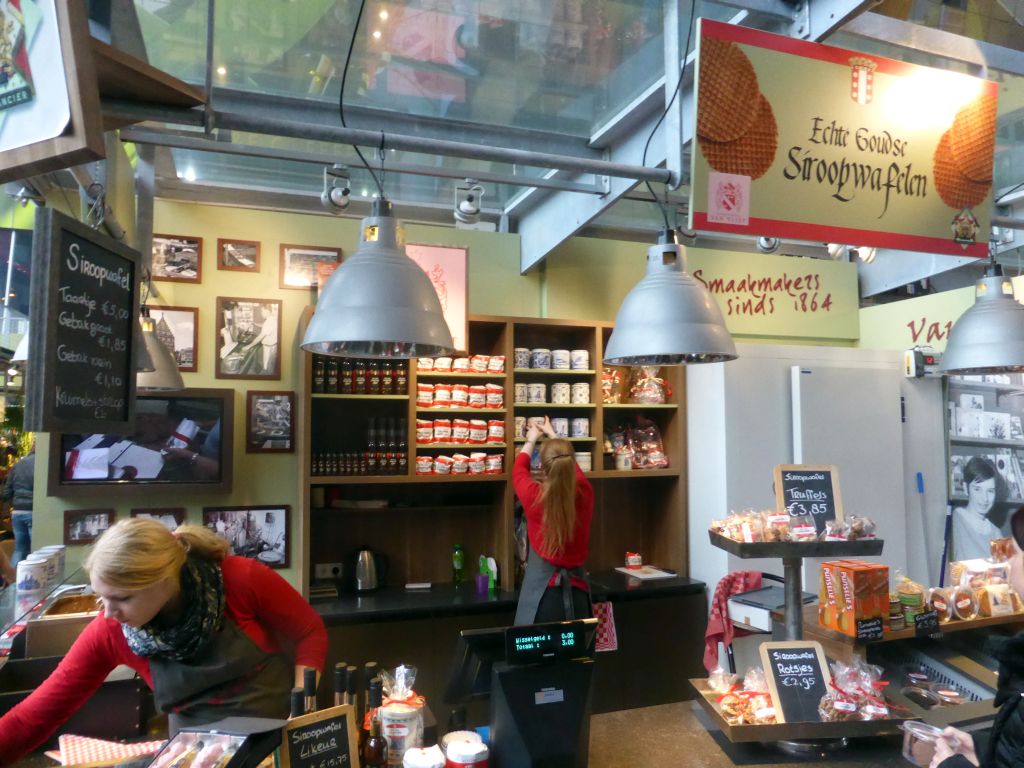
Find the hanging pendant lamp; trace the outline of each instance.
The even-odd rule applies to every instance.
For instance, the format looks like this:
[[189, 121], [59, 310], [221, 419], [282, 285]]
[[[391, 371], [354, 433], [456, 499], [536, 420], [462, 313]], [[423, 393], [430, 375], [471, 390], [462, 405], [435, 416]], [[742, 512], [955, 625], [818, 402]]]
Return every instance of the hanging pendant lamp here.
[[1024, 371], [1024, 306], [1014, 298], [1012, 282], [1002, 274], [1002, 268], [993, 258], [986, 269], [985, 276], [978, 280], [975, 287], [976, 297], [975, 303], [963, 313], [950, 330], [946, 348], [939, 369], [942, 373], [958, 375], [973, 375]]
[[[184, 383], [176, 360], [170, 351], [156, 335], [156, 324], [150, 316], [148, 308], [142, 306], [140, 319], [141, 337], [142, 342], [139, 346], [137, 358], [136, 390], [141, 393], [154, 392], [167, 392], [185, 389]], [[147, 365], [149, 370], [143, 369], [141, 365]]]
[[422, 269], [406, 255], [398, 221], [392, 214], [390, 201], [378, 199], [373, 202], [371, 215], [362, 220], [359, 248], [327, 280], [303, 340], [302, 348], [313, 353], [345, 357], [380, 358], [408, 358], [444, 355], [454, 351], [454, 344], [435, 289]]
[[673, 365], [730, 361], [737, 357], [735, 345], [719, 308], [706, 288], [685, 271], [685, 248], [677, 243], [674, 230], [663, 229], [658, 244], [648, 249], [646, 274], [629, 292], [620, 306], [604, 356], [605, 364], [630, 366], [647, 365]]

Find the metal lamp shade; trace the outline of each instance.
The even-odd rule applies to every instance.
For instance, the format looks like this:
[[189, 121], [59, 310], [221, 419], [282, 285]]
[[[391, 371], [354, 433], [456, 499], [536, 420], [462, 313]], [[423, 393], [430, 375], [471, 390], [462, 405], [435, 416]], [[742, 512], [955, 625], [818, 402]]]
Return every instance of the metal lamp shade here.
[[136, 388], [138, 392], [152, 392], [181, 390], [185, 388], [177, 363], [169, 349], [156, 337], [154, 321], [149, 316], [140, 317], [142, 343], [139, 348], [139, 358], [145, 353], [152, 363], [153, 369], [149, 371], [139, 370], [136, 375]]
[[722, 362], [736, 359], [737, 352], [720, 310], [707, 289], [686, 272], [684, 247], [668, 241], [648, 248], [646, 274], [627, 295], [619, 309], [614, 328], [604, 354], [605, 364], [628, 366]]
[[1024, 307], [1014, 297], [1012, 284], [1009, 278], [997, 274], [984, 276], [976, 282], [976, 301], [956, 322], [951, 330], [940, 368], [943, 373], [972, 375], [1024, 371]]
[[397, 220], [386, 213], [386, 206], [375, 206], [375, 215], [363, 219], [360, 247], [327, 279], [301, 346], [307, 351], [324, 355], [370, 358], [402, 358], [425, 357], [448, 354], [454, 351], [454, 344], [435, 289], [422, 269], [406, 255], [397, 238]]

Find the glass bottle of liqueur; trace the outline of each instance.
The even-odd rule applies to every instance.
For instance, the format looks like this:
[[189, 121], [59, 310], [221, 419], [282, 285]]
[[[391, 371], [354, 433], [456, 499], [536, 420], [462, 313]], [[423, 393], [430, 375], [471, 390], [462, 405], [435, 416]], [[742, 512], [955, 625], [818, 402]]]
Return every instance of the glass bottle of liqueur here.
[[376, 359], [372, 359], [367, 362], [366, 371], [367, 380], [366, 385], [366, 394], [377, 395], [381, 394], [381, 380], [382, 376], [381, 367], [381, 362]]
[[296, 687], [291, 689], [290, 698], [290, 710], [289, 719], [299, 717], [305, 714], [305, 694], [303, 688]]
[[[382, 680], [376, 676], [369, 680], [366, 690], [366, 715], [361, 723], [359, 731], [359, 752], [361, 756], [365, 753], [371, 734], [372, 725], [375, 721], [380, 725], [380, 714], [378, 710], [382, 704]], [[370, 765], [379, 765], [377, 762]]]
[[407, 424], [406, 419], [399, 419], [397, 450], [398, 454], [398, 461], [397, 474], [402, 475], [406, 475], [408, 470]]
[[353, 361], [348, 358], [342, 358], [340, 365], [340, 381], [339, 386], [341, 394], [353, 394], [354, 390], [354, 368]]
[[377, 443], [377, 433], [376, 420], [370, 417], [367, 433], [366, 451], [364, 452], [366, 460], [366, 474], [373, 475], [379, 474]]
[[312, 389], [313, 393], [325, 393], [325, 360], [323, 356], [319, 355], [313, 355], [313, 362]]
[[367, 394], [367, 368], [366, 361], [358, 358], [353, 365], [353, 394]]
[[307, 668], [303, 673], [304, 712], [307, 714], [317, 711], [316, 691], [317, 685], [317, 673], [315, 669]]
[[334, 697], [333, 702], [335, 707], [350, 703], [348, 699], [348, 670], [349, 668], [345, 662], [338, 662], [334, 668], [334, 675], [333, 679]]
[[325, 367], [326, 369], [326, 392], [336, 395], [339, 391], [339, 365], [338, 358], [332, 356], [327, 359]]
[[386, 451], [387, 461], [387, 467], [386, 474], [391, 475], [398, 474], [398, 454], [397, 431], [394, 417], [389, 422]]
[[383, 768], [388, 765], [388, 744], [382, 733], [380, 716], [378, 711], [382, 702], [381, 686], [379, 678], [374, 681], [374, 685], [371, 689], [369, 728], [366, 738], [362, 745], [360, 755], [362, 768]]
[[381, 394], [388, 395], [395, 394], [394, 367], [390, 361], [383, 361], [381, 364], [381, 385], [380, 390]]
[[363, 675], [363, 684], [362, 709], [365, 714], [369, 708], [371, 685], [376, 677], [380, 683], [378, 676], [379, 664], [375, 661], [369, 661], [364, 664]]
[[396, 361], [394, 368], [394, 394], [399, 395], [404, 395], [408, 394], [408, 363], [404, 361]]

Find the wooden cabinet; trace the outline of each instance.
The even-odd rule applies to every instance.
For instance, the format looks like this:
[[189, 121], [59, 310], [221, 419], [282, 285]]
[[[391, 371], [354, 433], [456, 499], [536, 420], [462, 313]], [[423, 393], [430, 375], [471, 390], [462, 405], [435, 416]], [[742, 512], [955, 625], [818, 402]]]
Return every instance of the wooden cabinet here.
[[[304, 354], [298, 413], [302, 511], [303, 587], [307, 594], [317, 563], [345, 563], [356, 549], [368, 546], [385, 557], [387, 585], [395, 588], [417, 580], [443, 584], [452, 580], [451, 552], [456, 543], [465, 548], [467, 575], [471, 578], [481, 553], [497, 559], [503, 589], [515, 587], [515, 499], [510, 477], [511, 465], [523, 441], [516, 433], [516, 417], [588, 418], [589, 435], [572, 438], [576, 451], [591, 453], [591, 470], [586, 473], [595, 488], [595, 509], [588, 566], [593, 571], [622, 565], [625, 550], [640, 551], [647, 561], [686, 575], [685, 436], [684, 382], [681, 368], [661, 369], [671, 391], [667, 404], [602, 404], [601, 359], [612, 324], [471, 315], [468, 353], [505, 356], [505, 371], [492, 374], [416, 372], [416, 360], [410, 362], [408, 395], [340, 395], [311, 393], [313, 355]], [[310, 462], [323, 450], [341, 451], [363, 443], [370, 420], [405, 420], [409, 467], [401, 475], [315, 475]], [[659, 425], [670, 467], [651, 470], [616, 470], [613, 455], [603, 453], [605, 432], [642, 417]], [[504, 420], [505, 442], [481, 445], [416, 445], [416, 420], [438, 416]], [[416, 392], [418, 383], [493, 383], [503, 387], [503, 407], [483, 409], [418, 408]], [[475, 451], [503, 456], [501, 474], [416, 475], [416, 457]], [[586, 370], [515, 369], [515, 348], [587, 349], [591, 364]], [[589, 403], [551, 403], [552, 384], [589, 383]], [[515, 402], [516, 384], [546, 384], [546, 403]], [[628, 381], [628, 368], [619, 372]]]

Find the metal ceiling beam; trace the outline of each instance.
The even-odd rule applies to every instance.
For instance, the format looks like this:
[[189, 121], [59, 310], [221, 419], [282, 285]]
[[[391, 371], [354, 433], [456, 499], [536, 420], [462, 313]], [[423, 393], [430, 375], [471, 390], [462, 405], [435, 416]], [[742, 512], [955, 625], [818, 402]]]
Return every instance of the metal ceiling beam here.
[[979, 259], [972, 257], [963, 257], [879, 248], [876, 252], [875, 259], [869, 264], [858, 264], [860, 292], [862, 298], [873, 296], [968, 264], [979, 264]]
[[[346, 164], [353, 168], [359, 168], [359, 161], [354, 155], [326, 154], [288, 150], [279, 148], [237, 144], [221, 139], [212, 139], [196, 133], [188, 134], [140, 128], [126, 128], [120, 132], [121, 141], [229, 155], [275, 159], [321, 166], [337, 163]], [[388, 173], [418, 175], [436, 178], [465, 179], [469, 177], [481, 182], [514, 186], [536, 187], [600, 195], [604, 193], [604, 186], [540, 177], [497, 173], [480, 169], [461, 169], [456, 167], [421, 165], [388, 160], [386, 166]]]
[[[383, 142], [386, 148], [433, 155], [439, 155], [544, 168], [549, 168], [663, 183], [669, 179], [669, 172], [664, 169], [611, 161], [494, 146], [486, 146], [445, 139], [423, 138], [416, 136], [274, 119], [264, 115], [235, 113], [216, 111], [212, 122], [215, 128], [339, 144], [356, 144], [375, 148]], [[160, 109], [155, 116], [148, 107], [132, 103], [103, 100], [104, 113], [138, 122], [157, 121], [181, 125], [202, 124], [202, 113], [187, 109]]]

